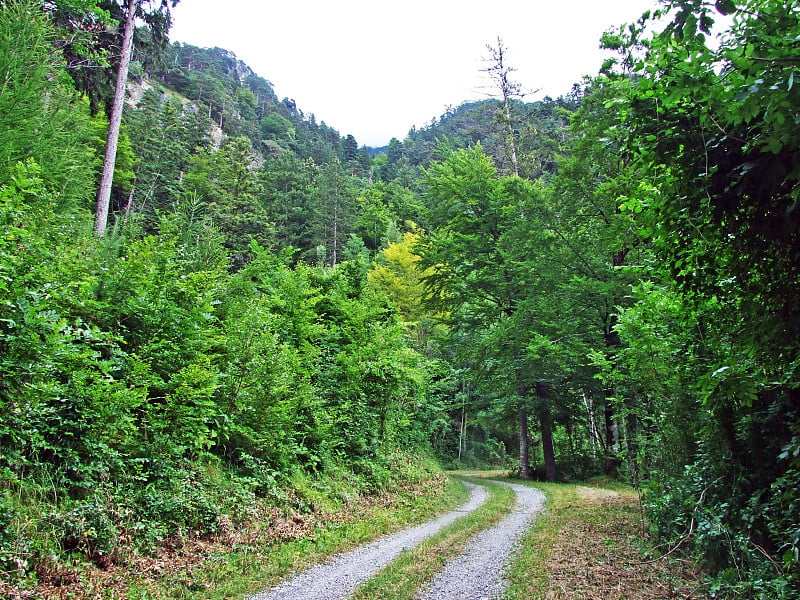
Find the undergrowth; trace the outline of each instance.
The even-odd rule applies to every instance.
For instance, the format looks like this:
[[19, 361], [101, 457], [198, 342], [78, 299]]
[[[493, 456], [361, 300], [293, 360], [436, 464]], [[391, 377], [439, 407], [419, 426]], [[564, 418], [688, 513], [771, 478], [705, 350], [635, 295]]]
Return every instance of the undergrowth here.
[[5, 494], [2, 508], [8, 518], [2, 534], [17, 547], [16, 553], [4, 549], [5, 580], [0, 583], [0, 596], [7, 598], [178, 598], [191, 597], [228, 598], [234, 588], [239, 594], [263, 585], [315, 559], [442, 510], [464, 493], [447, 481], [434, 462], [396, 453], [379, 483], [342, 467], [317, 475], [299, 470], [273, 483], [266, 493], [254, 491], [256, 483], [236, 475], [214, 456], [187, 465], [184, 471], [170, 481], [161, 481], [138, 494], [123, 488], [101, 487], [83, 500], [53, 504], [43, 490], [37, 496], [21, 488], [16, 495]]

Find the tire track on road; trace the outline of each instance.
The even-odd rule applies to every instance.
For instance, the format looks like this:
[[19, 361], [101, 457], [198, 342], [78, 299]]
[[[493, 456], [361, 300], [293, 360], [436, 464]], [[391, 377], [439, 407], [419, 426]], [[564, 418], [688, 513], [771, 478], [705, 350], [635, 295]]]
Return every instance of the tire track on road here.
[[336, 555], [327, 561], [304, 571], [273, 588], [255, 594], [249, 600], [342, 600], [350, 596], [358, 585], [366, 581], [398, 556], [402, 551], [413, 547], [451, 523], [481, 506], [489, 498], [486, 487], [465, 482], [470, 491], [469, 500], [460, 507], [437, 518], [417, 526], [382, 538], [348, 552]]
[[423, 600], [490, 600], [502, 597], [506, 587], [505, 574], [511, 558], [521, 535], [525, 532], [533, 517], [540, 513], [544, 505], [545, 497], [541, 491], [527, 486], [497, 481], [492, 481], [513, 489], [517, 496], [516, 506], [512, 512], [495, 526], [481, 532], [472, 540], [463, 553], [448, 563], [443, 570], [438, 573], [419, 598]]

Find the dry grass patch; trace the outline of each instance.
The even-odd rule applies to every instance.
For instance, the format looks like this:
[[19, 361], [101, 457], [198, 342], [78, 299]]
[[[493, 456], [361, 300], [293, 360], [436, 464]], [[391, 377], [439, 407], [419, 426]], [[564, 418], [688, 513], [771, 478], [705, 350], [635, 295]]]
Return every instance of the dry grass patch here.
[[518, 563], [512, 568], [509, 598], [533, 600], [657, 600], [706, 598], [699, 576], [693, 565], [669, 558], [648, 561], [643, 556], [642, 547], [646, 540], [638, 496], [634, 492], [579, 486], [535, 484], [548, 494], [547, 513], [539, 519], [524, 540]]

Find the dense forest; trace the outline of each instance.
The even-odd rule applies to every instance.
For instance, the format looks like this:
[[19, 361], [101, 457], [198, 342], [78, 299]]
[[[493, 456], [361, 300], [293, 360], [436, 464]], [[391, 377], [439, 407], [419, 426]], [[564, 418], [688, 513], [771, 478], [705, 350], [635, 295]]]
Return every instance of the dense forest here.
[[[791, 599], [800, 596], [800, 84], [800, 3], [771, 0], [662, 0], [658, 9], [599, 41], [616, 56], [559, 98], [525, 103], [501, 41], [489, 48], [496, 98], [458, 106], [377, 152], [305, 112], [227, 50], [169, 43], [169, 0], [0, 0], [0, 585], [33, 586], [54, 564], [87, 561], [103, 566], [149, 551], [178, 530], [208, 535], [257, 517], [264, 505], [312, 510], [312, 489], [367, 495], [443, 467], [502, 465], [524, 478], [575, 482], [601, 473], [626, 480], [640, 488], [649, 532], [660, 548], [702, 560], [711, 598]], [[122, 120], [111, 165], [107, 222], [98, 206], [116, 112]], [[727, 27], [717, 44], [710, 32], [717, 22]]]

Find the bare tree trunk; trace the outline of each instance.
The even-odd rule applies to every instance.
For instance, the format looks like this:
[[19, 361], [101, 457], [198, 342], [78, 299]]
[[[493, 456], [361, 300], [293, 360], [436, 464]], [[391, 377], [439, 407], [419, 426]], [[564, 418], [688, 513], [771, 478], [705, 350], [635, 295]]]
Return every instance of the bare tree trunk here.
[[465, 449], [466, 415], [466, 402], [462, 406], [462, 412], [460, 426], [459, 441], [458, 458], [459, 462], [462, 458], [462, 454]]
[[[616, 393], [614, 389], [605, 389], [604, 394], [604, 417], [606, 458], [604, 472], [611, 476], [617, 476], [620, 464], [619, 453], [620, 447], [619, 443], [620, 439], [619, 424], [614, 404], [614, 400]], [[615, 328], [617, 320], [615, 314], [609, 308], [603, 317], [604, 325], [604, 336], [606, 348], [612, 349], [620, 347], [620, 337]], [[623, 250], [614, 255], [613, 262], [614, 267], [622, 266], [627, 251]], [[612, 367], [616, 370], [616, 361]]]
[[628, 403], [623, 430], [623, 441], [628, 463], [628, 474], [631, 483], [634, 487], [638, 487], [640, 482], [638, 457], [639, 451], [639, 445], [637, 437], [638, 421], [635, 408], [635, 399], [630, 399]]
[[95, 235], [102, 237], [105, 233], [107, 225], [111, 192], [123, 109], [125, 100], [128, 73], [132, 52], [135, 15], [138, 0], [128, 0], [127, 13], [123, 36], [122, 51], [117, 77], [115, 91], [109, 123], [109, 127], [106, 148], [97, 200], [94, 230]]
[[531, 471], [529, 463], [529, 442], [528, 433], [527, 414], [524, 408], [520, 407], [518, 415], [519, 426], [520, 470], [520, 477], [527, 480], [531, 478]]
[[592, 399], [586, 394], [585, 390], [582, 390], [582, 396], [585, 408], [586, 408], [588, 421], [590, 446], [593, 458], [597, 456], [597, 445], [603, 446], [602, 445], [601, 439], [594, 412], [594, 405]]
[[519, 436], [519, 450], [520, 472], [520, 477], [526, 480], [531, 479], [531, 472], [529, 460], [529, 441], [526, 400], [527, 396], [527, 389], [523, 387], [519, 391], [519, 409], [518, 414]]
[[333, 236], [332, 259], [332, 267], [336, 267], [337, 263], [338, 237], [338, 189], [337, 192], [337, 199], [334, 205], [333, 220]]
[[508, 149], [510, 155], [510, 159], [515, 176], [519, 177], [519, 169], [515, 139], [511, 111], [511, 98], [507, 91], [507, 87], [504, 86], [503, 91], [503, 99], [504, 111]]
[[606, 458], [605, 462], [604, 471], [607, 475], [613, 476], [617, 475], [620, 462], [617, 455], [619, 451], [619, 432], [615, 416], [614, 407], [611, 398], [614, 393], [608, 389], [605, 393], [604, 415], [605, 443]]
[[548, 400], [548, 391], [546, 382], [540, 380], [536, 385], [536, 391], [540, 401], [539, 406], [539, 414], [541, 431], [543, 455], [545, 466], [545, 476], [548, 481], [555, 481], [557, 477], [557, 471], [555, 459], [550, 408]]
[[502, 101], [502, 115], [501, 119], [504, 130], [504, 148], [506, 157], [510, 162], [515, 176], [519, 176], [519, 169], [512, 111], [512, 100], [522, 96], [520, 84], [512, 81], [509, 74], [515, 70], [506, 65], [505, 58], [506, 49], [502, 41], [498, 36], [497, 47], [487, 46], [490, 53], [491, 66], [486, 69], [499, 88]]
[[135, 184], [135, 180], [133, 185], [126, 201], [125, 210], [125, 214], [128, 215], [134, 210], [134, 206]]

